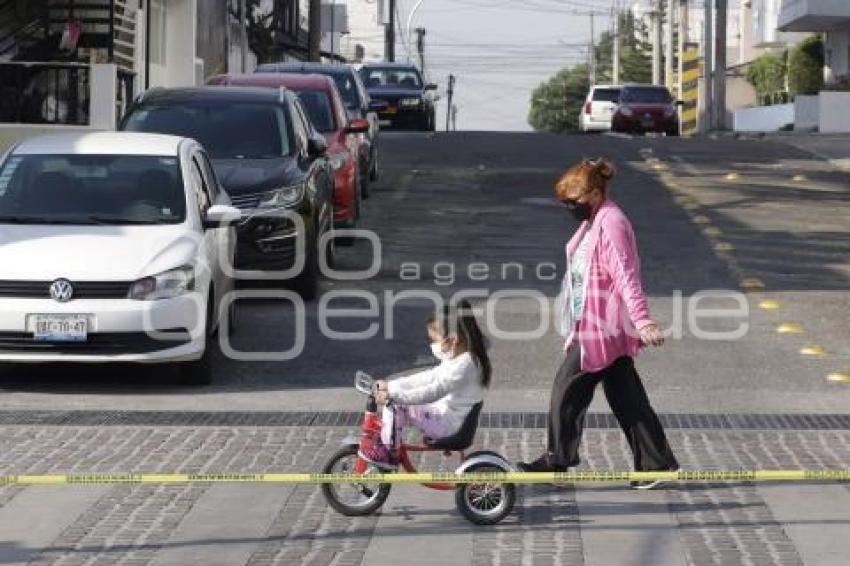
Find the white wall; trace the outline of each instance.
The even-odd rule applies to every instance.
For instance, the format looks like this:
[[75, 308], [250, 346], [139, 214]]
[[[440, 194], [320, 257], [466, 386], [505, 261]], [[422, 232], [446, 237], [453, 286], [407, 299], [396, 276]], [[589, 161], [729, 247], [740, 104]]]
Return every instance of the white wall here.
[[739, 109], [734, 112], [734, 117], [733, 122], [735, 131], [740, 132], [767, 132], [780, 130], [783, 126], [794, 123], [794, 104], [784, 104], [771, 106]]
[[117, 75], [117, 64], [95, 64], [90, 67], [91, 96], [90, 101], [90, 117], [89, 122], [90, 126], [97, 129], [112, 130], [116, 129], [118, 116], [117, 99], [118, 92]]
[[850, 133], [850, 112], [847, 111], [850, 106], [850, 92], [832, 92], [824, 91], [820, 93], [820, 107], [819, 130], [822, 133]]
[[820, 104], [820, 97], [816, 95], [811, 96], [797, 95], [794, 101], [795, 111], [794, 130], [805, 131], [810, 131], [819, 128]]
[[197, 15], [196, 0], [167, 0], [167, 48], [165, 78], [166, 83], [162, 86], [174, 87], [187, 86], [194, 86], [196, 74], [195, 63], [197, 28]]
[[[342, 38], [341, 42], [342, 48], [341, 54], [352, 59], [356, 44], [364, 45], [365, 50], [364, 61], [384, 60], [384, 27], [378, 23], [378, 7], [379, 3], [374, 0], [345, 0], [348, 8], [348, 16], [350, 33]], [[399, 45], [397, 49], [403, 52], [403, 46]]]

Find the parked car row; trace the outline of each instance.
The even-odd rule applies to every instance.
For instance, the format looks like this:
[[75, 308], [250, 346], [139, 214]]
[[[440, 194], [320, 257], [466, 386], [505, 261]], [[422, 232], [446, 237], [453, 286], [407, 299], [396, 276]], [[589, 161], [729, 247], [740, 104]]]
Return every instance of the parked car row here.
[[678, 107], [682, 102], [675, 101], [667, 88], [662, 86], [631, 84], [625, 85], [596, 85], [591, 87], [581, 111], [580, 120], [580, 129], [584, 132], [600, 132], [609, 131], [636, 134], [641, 134], [651, 132], [664, 134], [668, 136], [678, 136], [680, 131]]
[[401, 117], [427, 130], [434, 122], [419, 72], [393, 68], [413, 104], [387, 95], [373, 100], [363, 83], [361, 72], [347, 65], [299, 64], [264, 65], [255, 74], [215, 76], [206, 87], [151, 89], [133, 102], [120, 123], [119, 132], [63, 134], [30, 139], [12, 147], [0, 161], [0, 261], [5, 267], [0, 283], [0, 363], [43, 362], [134, 362], [178, 364], [185, 383], [204, 384], [211, 380], [211, 354], [218, 342], [215, 333], [235, 330], [236, 310], [230, 294], [237, 271], [244, 278], [283, 279], [282, 271], [293, 274], [288, 283], [308, 300], [317, 294], [321, 260], [333, 267], [340, 244], [351, 245], [353, 238], [336, 238], [337, 229], [357, 227], [371, 183], [379, 177], [379, 113]]

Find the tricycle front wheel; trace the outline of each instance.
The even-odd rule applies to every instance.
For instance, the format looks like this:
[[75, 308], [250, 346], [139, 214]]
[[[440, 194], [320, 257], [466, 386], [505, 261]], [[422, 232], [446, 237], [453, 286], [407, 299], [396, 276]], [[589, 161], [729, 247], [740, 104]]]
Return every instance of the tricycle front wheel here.
[[[471, 522], [478, 525], [494, 525], [502, 521], [513, 509], [516, 499], [516, 492], [515, 485], [511, 483], [472, 483], [458, 485], [455, 496], [457, 508], [464, 517]], [[468, 473], [504, 473], [504, 470], [491, 464], [481, 464], [472, 466], [464, 471]]]
[[[385, 502], [390, 493], [391, 485], [385, 483], [381, 484], [368, 481], [368, 474], [382, 473], [379, 469], [367, 463], [367, 468], [363, 474], [363, 481], [354, 483], [326, 483], [321, 485], [322, 492], [330, 506], [338, 512], [347, 516], [364, 516], [372, 514], [379, 509]], [[358, 446], [353, 444], [344, 447], [337, 451], [328, 461], [323, 470], [323, 474], [357, 474]]]

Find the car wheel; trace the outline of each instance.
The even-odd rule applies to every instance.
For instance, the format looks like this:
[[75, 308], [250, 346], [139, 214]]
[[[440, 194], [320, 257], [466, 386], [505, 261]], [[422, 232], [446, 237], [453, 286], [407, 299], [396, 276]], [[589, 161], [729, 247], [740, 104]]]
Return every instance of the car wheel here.
[[[372, 157], [370, 161], [370, 168], [368, 176], [368, 180], [373, 181], [377, 181], [379, 177], [379, 162], [378, 151], [376, 150], [372, 153]], [[365, 198], [365, 191], [364, 196]]]
[[307, 252], [302, 272], [294, 280], [293, 287], [305, 301], [310, 301], [316, 297], [318, 290], [319, 271], [318, 258], [318, 239], [314, 238]]
[[208, 305], [205, 326], [206, 338], [204, 351], [201, 357], [197, 360], [182, 362], [178, 365], [179, 375], [179, 381], [183, 385], [196, 387], [210, 385], [212, 382], [212, 364], [215, 351], [219, 346], [219, 341], [213, 331], [213, 320], [215, 311], [213, 304], [214, 300], [212, 296], [208, 299]]
[[371, 174], [367, 173], [360, 176], [360, 187], [361, 197], [364, 199], [368, 199], [371, 195], [371, 189], [370, 184]]

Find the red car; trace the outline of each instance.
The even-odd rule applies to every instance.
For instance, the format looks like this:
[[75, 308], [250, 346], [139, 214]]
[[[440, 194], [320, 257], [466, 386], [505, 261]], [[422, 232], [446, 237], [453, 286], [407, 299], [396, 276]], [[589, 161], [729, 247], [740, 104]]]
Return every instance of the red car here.
[[[359, 136], [353, 134], [368, 132], [369, 122], [364, 119], [349, 120], [339, 92], [332, 78], [327, 76], [314, 74], [259, 73], [244, 75], [220, 75], [209, 80], [207, 84], [224, 86], [228, 85], [279, 88], [283, 87], [297, 93], [315, 129], [326, 137], [328, 144], [328, 157], [334, 172], [334, 223], [338, 228], [356, 228], [360, 216], [362, 199], [358, 168], [360, 147]], [[351, 242], [350, 238], [343, 238], [342, 242]]]
[[645, 133], [650, 132], [663, 133], [669, 136], [679, 136], [679, 119], [677, 106], [681, 104], [675, 101], [666, 87], [647, 85], [625, 85], [621, 88], [618, 104], [612, 119], [612, 130], [616, 132], [631, 133]]

